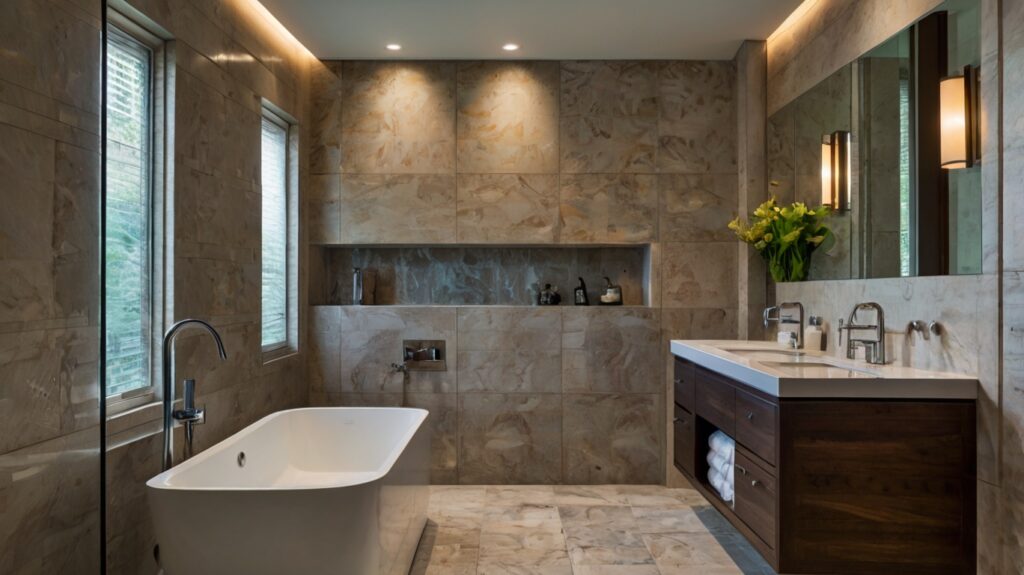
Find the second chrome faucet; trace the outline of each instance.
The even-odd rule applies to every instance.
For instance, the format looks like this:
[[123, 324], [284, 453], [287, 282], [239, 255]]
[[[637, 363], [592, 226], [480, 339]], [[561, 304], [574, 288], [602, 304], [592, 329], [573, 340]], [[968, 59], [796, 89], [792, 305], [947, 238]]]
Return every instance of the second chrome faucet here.
[[[847, 332], [846, 343], [846, 355], [848, 359], [856, 359], [856, 348], [861, 347], [865, 348], [865, 358], [868, 363], [875, 364], [885, 364], [887, 360], [885, 341], [885, 323], [884, 310], [880, 304], [873, 302], [857, 303], [850, 312], [848, 320], [839, 319], [839, 342], [842, 346], [844, 332]], [[858, 312], [866, 310], [874, 310], [874, 323], [859, 323]], [[873, 331], [871, 339], [861, 336], [855, 337], [853, 332], [862, 332], [865, 331]]]

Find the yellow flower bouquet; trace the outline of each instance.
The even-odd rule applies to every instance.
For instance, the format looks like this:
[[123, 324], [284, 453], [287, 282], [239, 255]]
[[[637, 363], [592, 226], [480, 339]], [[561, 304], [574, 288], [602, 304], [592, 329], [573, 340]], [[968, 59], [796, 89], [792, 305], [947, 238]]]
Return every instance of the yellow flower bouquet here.
[[739, 217], [729, 223], [729, 227], [743, 241], [753, 246], [767, 262], [772, 278], [777, 282], [802, 281], [807, 280], [811, 254], [833, 234], [824, 222], [831, 212], [828, 205], [809, 210], [805, 204], [798, 202], [780, 208], [773, 197], [754, 210], [748, 223]]

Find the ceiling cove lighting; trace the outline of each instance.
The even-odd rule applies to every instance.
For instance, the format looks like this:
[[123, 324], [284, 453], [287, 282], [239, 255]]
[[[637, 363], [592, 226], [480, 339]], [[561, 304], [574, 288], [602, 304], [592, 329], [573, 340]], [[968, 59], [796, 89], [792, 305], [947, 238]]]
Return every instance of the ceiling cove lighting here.
[[977, 114], [978, 77], [976, 67], [965, 66], [963, 74], [946, 78], [940, 81], [940, 121], [941, 139], [940, 143], [941, 167], [948, 170], [970, 168], [980, 159]]
[[850, 133], [846, 131], [836, 131], [831, 134], [823, 136], [821, 148], [821, 204], [827, 206], [838, 212], [849, 210], [849, 198], [851, 186], [850, 153]]
[[385, 46], [387, 50], [392, 51], [400, 51], [403, 47], [399, 44], [395, 43], [390, 43]]
[[512, 43], [507, 43], [502, 46], [503, 51], [517, 51], [520, 47], [518, 44]]

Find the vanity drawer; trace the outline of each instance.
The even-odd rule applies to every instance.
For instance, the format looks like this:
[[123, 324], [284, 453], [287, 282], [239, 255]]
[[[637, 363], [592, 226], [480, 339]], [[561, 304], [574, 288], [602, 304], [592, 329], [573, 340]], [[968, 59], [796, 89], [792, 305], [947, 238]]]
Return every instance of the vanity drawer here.
[[735, 455], [734, 481], [735, 485], [735, 514], [771, 548], [775, 549], [776, 509], [777, 495], [775, 478], [756, 464], [738, 448]]
[[694, 410], [695, 398], [694, 365], [687, 361], [676, 358], [674, 364], [674, 401], [688, 410], [692, 412]]
[[772, 465], [776, 465], [776, 433], [777, 407], [752, 395], [741, 390], [737, 389], [736, 394], [735, 412], [736, 416], [736, 441], [767, 462]]
[[735, 388], [720, 376], [706, 370], [696, 369], [696, 414], [703, 418], [731, 437], [735, 437]]
[[691, 476], [696, 476], [695, 455], [696, 440], [695, 433], [695, 418], [690, 412], [677, 405], [674, 408], [674, 419], [673, 423], [674, 439], [673, 457], [676, 467], [684, 471]]

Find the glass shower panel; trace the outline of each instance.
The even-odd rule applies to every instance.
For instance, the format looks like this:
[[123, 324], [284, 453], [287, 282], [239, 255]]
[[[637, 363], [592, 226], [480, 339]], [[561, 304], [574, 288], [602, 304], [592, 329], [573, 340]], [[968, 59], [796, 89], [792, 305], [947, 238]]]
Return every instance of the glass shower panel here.
[[103, 569], [102, 512], [100, 353], [100, 219], [102, 2], [53, 3], [47, 0], [10, 0], [0, 3], [0, 100], [6, 110], [0, 122], [0, 281], [0, 573], [97, 574]]

